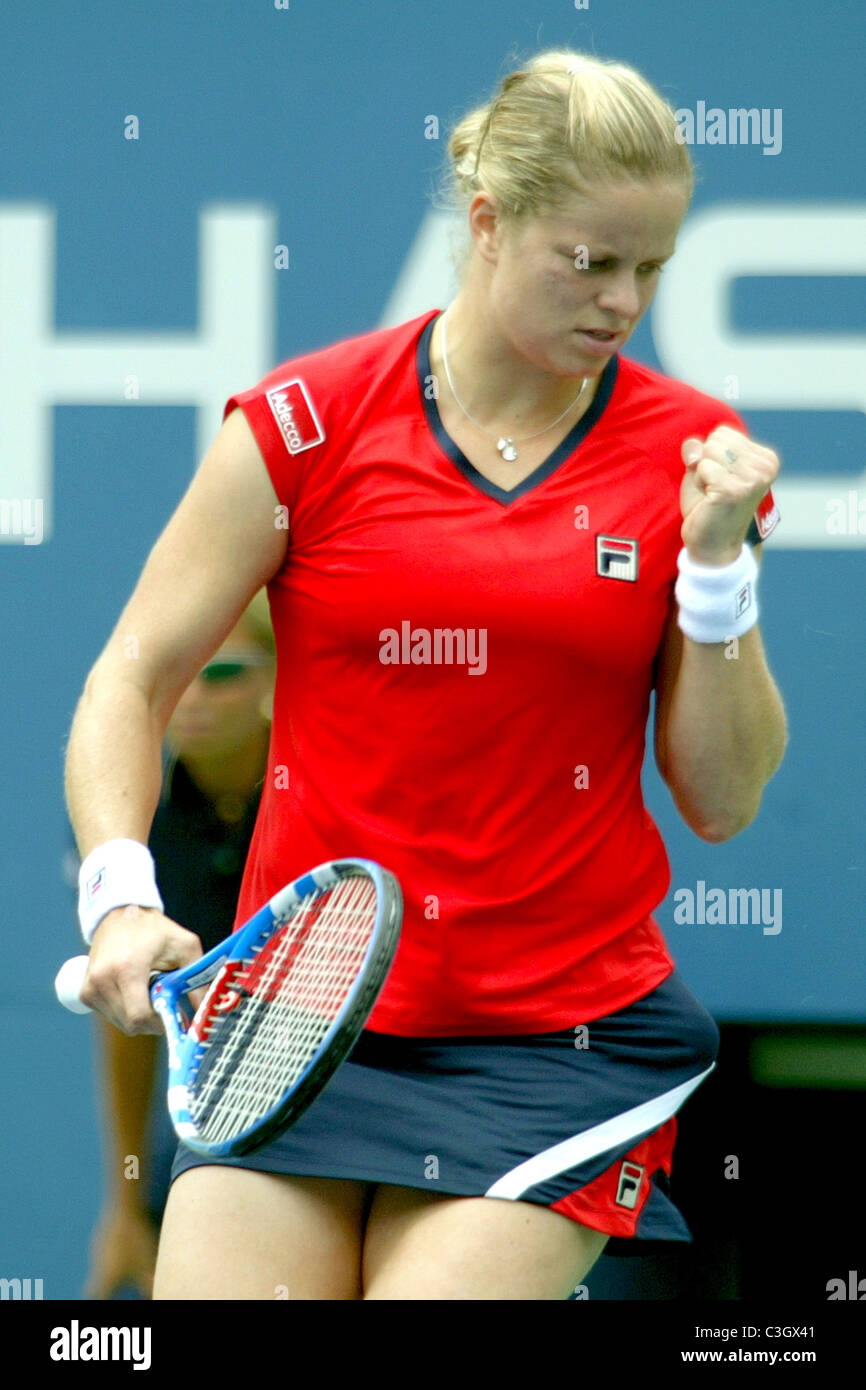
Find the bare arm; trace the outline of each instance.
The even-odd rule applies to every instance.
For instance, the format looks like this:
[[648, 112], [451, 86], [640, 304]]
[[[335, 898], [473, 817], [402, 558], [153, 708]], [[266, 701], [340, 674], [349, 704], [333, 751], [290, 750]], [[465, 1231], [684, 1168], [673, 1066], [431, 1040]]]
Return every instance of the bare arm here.
[[737, 643], [695, 643], [684, 636], [677, 625], [675, 604], [658, 657], [655, 750], [658, 767], [684, 820], [696, 834], [714, 844], [729, 839], [750, 824], [757, 813], [763, 789], [781, 763], [786, 741], [786, 722], [782, 701], [768, 668], [758, 626], [749, 630]]
[[[178, 508], [155, 547], [107, 645], [89, 675], [73, 721], [66, 766], [67, 803], [82, 858], [107, 840], [123, 836], [146, 844], [158, 799], [161, 777], [161, 745], [167, 722], [182, 692], [236, 622], [251, 597], [277, 570], [285, 557], [287, 533], [274, 525], [277, 498], [257, 445], [241, 409], [236, 409], [224, 424]], [[117, 908], [102, 920], [94, 937], [83, 999], [127, 1032], [162, 1032], [150, 1005], [146, 982], [151, 971], [171, 969], [200, 955], [198, 938], [176, 926], [155, 909]]]

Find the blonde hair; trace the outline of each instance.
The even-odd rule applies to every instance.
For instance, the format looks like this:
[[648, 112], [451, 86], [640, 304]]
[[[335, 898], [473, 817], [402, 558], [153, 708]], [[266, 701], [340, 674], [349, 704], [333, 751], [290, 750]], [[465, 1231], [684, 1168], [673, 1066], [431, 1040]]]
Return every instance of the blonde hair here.
[[580, 191], [598, 180], [665, 178], [681, 182], [691, 198], [695, 175], [686, 146], [678, 140], [674, 109], [644, 77], [627, 65], [568, 50], [546, 50], [520, 68], [504, 76], [494, 97], [462, 118], [452, 132], [447, 146], [450, 165], [445, 184], [445, 204], [453, 210], [465, 210], [479, 190], [493, 195], [504, 219], [516, 219], [557, 208], [569, 189]]

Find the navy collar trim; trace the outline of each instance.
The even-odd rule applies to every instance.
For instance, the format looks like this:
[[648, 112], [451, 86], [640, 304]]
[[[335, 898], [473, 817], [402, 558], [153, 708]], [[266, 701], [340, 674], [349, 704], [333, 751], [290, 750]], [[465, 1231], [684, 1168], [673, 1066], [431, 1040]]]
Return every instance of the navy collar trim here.
[[438, 313], [430, 319], [419, 337], [416, 352], [416, 365], [420, 392], [428, 424], [439, 446], [461, 472], [477, 489], [504, 505], [508, 505], [543, 483], [572, 453], [598, 421], [608, 404], [616, 381], [618, 369], [618, 355], [613, 355], [603, 371], [597, 392], [589, 408], [550, 456], [512, 490], [502, 489], [479, 472], [458, 447], [445, 430], [435, 401], [425, 389], [431, 378], [429, 347]]

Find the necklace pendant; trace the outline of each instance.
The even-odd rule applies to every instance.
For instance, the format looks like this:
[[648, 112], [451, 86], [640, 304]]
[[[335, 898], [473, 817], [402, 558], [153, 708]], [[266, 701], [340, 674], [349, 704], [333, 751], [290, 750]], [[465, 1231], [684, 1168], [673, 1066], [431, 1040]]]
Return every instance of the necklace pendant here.
[[500, 437], [497, 443], [497, 447], [503, 459], [510, 462], [516, 460], [518, 456], [517, 450], [515, 447], [511, 438], [504, 437]]

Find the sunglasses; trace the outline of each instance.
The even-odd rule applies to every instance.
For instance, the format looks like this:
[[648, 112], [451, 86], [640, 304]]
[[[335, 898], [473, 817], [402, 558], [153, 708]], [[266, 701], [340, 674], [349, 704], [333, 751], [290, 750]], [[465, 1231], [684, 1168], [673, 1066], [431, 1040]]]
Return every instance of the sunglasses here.
[[209, 684], [218, 684], [227, 682], [238, 678], [250, 668], [261, 667], [271, 664], [269, 660], [265, 655], [243, 654], [213, 660], [205, 665], [199, 673], [199, 677]]

